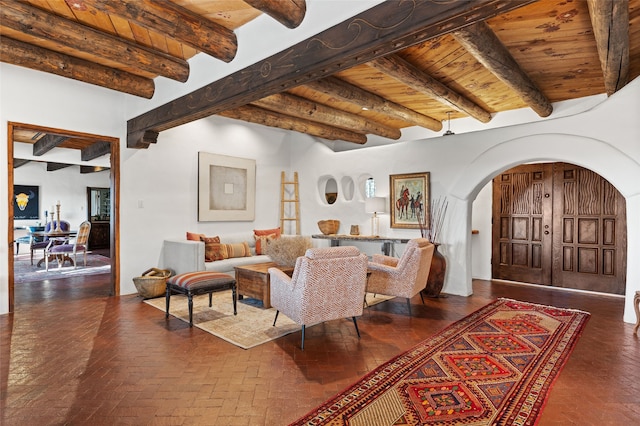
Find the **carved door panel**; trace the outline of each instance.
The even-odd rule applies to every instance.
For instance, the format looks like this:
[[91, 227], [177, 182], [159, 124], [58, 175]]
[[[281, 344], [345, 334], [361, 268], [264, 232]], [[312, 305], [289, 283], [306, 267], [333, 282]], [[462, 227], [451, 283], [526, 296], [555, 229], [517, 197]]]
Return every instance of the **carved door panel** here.
[[522, 166], [506, 171], [495, 178], [493, 182], [493, 237], [492, 274], [493, 278], [549, 285], [551, 281], [552, 264], [551, 259], [552, 237], [551, 233], [552, 219], [552, 164], [537, 164]]
[[618, 294], [624, 294], [626, 278], [626, 204], [624, 198], [610, 183], [594, 172], [571, 164], [559, 163], [554, 165], [554, 230], [554, 239], [553, 285], [557, 286]]
[[626, 278], [626, 207], [624, 198], [610, 183], [595, 173], [581, 167], [565, 163], [522, 165], [506, 171], [493, 180], [493, 231], [492, 274], [493, 278], [618, 294], [624, 294]]

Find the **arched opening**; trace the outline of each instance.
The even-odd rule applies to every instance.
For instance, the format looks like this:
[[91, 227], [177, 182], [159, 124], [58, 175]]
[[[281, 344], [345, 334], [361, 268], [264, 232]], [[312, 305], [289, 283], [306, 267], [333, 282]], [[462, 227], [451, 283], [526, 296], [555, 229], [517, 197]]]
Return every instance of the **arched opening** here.
[[[640, 216], [640, 194], [636, 193], [634, 186], [640, 179], [640, 165], [623, 153], [605, 142], [589, 138], [562, 134], [537, 134], [506, 141], [494, 146], [476, 157], [457, 178], [450, 187], [449, 193], [468, 221], [468, 226], [459, 228], [451, 238], [460, 242], [450, 248], [467, 254], [460, 256], [468, 261], [455, 266], [461, 269], [454, 278], [466, 277], [466, 287], [457, 291], [471, 293], [471, 265], [473, 261], [473, 240], [477, 235], [471, 235], [472, 219], [474, 207], [473, 202], [490, 181], [501, 172], [518, 165], [535, 162], [554, 161], [572, 163], [593, 171], [607, 180], [622, 194], [626, 203], [626, 217], [631, 218]], [[633, 309], [633, 292], [629, 285], [640, 276], [640, 265], [628, 261], [626, 267], [625, 308], [624, 320], [628, 322], [635, 322], [635, 315]], [[627, 259], [634, 259], [640, 255], [640, 241], [638, 241], [638, 224], [630, 220], [627, 229]], [[604, 158], [607, 161], [596, 161]]]

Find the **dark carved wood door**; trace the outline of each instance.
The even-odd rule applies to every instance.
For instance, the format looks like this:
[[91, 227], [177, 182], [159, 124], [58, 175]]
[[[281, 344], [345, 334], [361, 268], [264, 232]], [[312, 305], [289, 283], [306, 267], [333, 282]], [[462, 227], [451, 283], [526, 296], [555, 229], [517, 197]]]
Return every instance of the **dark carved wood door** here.
[[551, 256], [552, 240], [551, 230], [552, 224], [552, 164], [537, 164], [535, 165], [526, 165], [506, 171], [495, 178], [493, 182], [493, 240], [492, 273], [493, 278], [540, 284], [550, 285], [552, 268]]
[[557, 286], [618, 294], [624, 294], [626, 278], [626, 203], [623, 197], [610, 183], [594, 172], [571, 164], [560, 163], [554, 165], [554, 185], [556, 189], [554, 196], [554, 242], [553, 286]]
[[624, 198], [610, 183], [592, 171], [566, 163], [523, 165], [509, 170], [496, 177], [493, 182], [493, 239], [492, 270], [493, 278], [618, 294], [624, 294], [626, 277], [626, 207]]

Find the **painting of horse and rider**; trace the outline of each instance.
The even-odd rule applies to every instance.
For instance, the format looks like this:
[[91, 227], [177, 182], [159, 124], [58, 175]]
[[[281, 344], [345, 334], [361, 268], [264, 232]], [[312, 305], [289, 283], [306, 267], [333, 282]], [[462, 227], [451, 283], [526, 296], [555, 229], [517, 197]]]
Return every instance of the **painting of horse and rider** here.
[[392, 228], [411, 228], [420, 229], [420, 223], [429, 223], [430, 203], [430, 177], [429, 172], [418, 173], [390, 175], [390, 183], [391, 195], [390, 199], [391, 225]]

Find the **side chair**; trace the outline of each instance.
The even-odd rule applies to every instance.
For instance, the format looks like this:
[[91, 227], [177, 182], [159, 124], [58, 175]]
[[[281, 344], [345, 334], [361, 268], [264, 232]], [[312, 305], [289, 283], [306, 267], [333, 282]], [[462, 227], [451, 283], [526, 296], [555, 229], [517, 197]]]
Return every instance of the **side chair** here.
[[298, 257], [291, 277], [276, 268], [269, 268], [271, 288], [271, 304], [276, 310], [273, 326], [275, 326], [280, 311], [302, 327], [301, 349], [304, 350], [305, 330], [306, 326], [341, 318], [352, 318], [359, 339], [360, 337], [356, 317], [362, 315], [367, 275], [367, 256], [360, 253], [356, 247], [349, 246], [307, 249], [304, 256]]
[[50, 256], [55, 256], [58, 263], [58, 268], [61, 268], [66, 256], [72, 253], [73, 255], [74, 270], [77, 266], [77, 253], [81, 251], [84, 255], [84, 265], [86, 268], [86, 263], [88, 240], [91, 227], [91, 223], [89, 221], [85, 221], [80, 224], [77, 234], [73, 243], [66, 242], [65, 244], [50, 245], [45, 250], [45, 268], [48, 272], [49, 260], [48, 260]]
[[[45, 235], [43, 238], [37, 238], [33, 237], [30, 241], [31, 265], [33, 264], [34, 253], [38, 250], [43, 250], [43, 252], [46, 252], [47, 246], [55, 244], [60, 244], [64, 243], [66, 239], [62, 238], [54, 237], [50, 238]], [[51, 232], [51, 230], [56, 228], [57, 221], [53, 220], [55, 221], [48, 222], [44, 228], [45, 234]], [[60, 229], [65, 232], [70, 230], [70, 225], [68, 221], [60, 220]], [[41, 262], [42, 261], [38, 262], [38, 266], [40, 266]]]
[[421, 292], [426, 286], [435, 246], [426, 239], [422, 238], [409, 240], [401, 257], [397, 258], [375, 253], [368, 265], [371, 274], [367, 282], [366, 291], [370, 293], [406, 298], [410, 316], [411, 314], [411, 306], [410, 299], [419, 292], [424, 305], [424, 300]]

